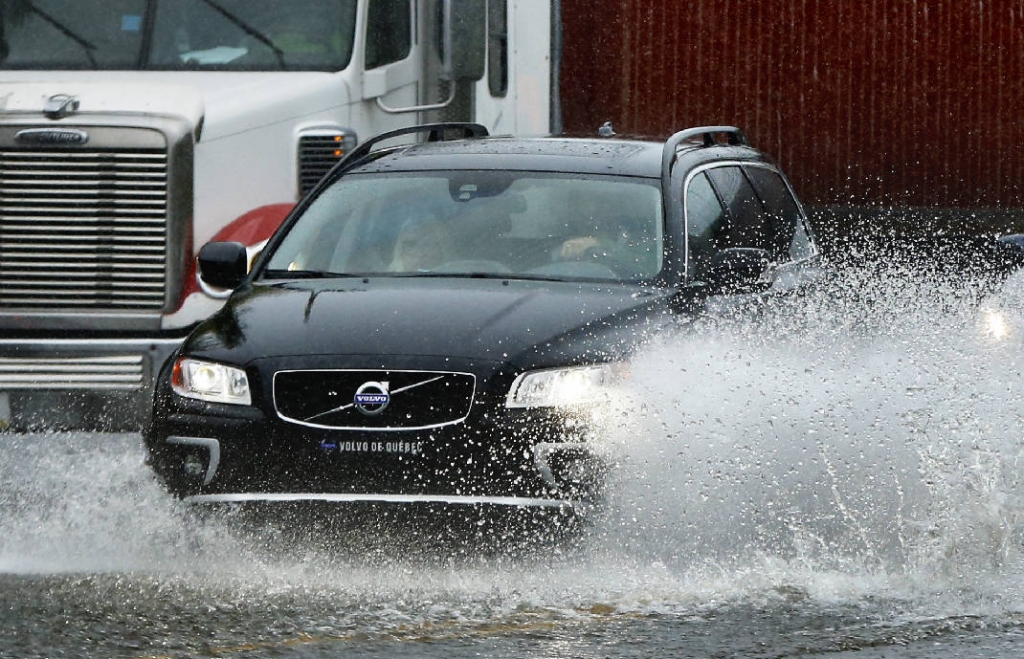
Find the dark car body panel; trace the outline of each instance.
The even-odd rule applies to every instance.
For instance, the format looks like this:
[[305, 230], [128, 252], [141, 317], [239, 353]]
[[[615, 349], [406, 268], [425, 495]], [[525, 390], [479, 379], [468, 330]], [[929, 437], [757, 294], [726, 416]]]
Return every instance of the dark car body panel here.
[[[626, 359], [642, 343], [638, 337], [653, 335], [673, 318], [667, 294], [638, 287], [615, 287], [559, 282], [410, 278], [405, 279], [305, 281], [301, 290], [292, 284], [256, 285], [238, 292], [220, 312], [200, 326], [181, 349], [191, 356], [243, 365], [249, 376], [255, 409], [275, 410], [273, 381], [264, 374], [300, 370], [430, 371], [436, 369], [474, 375], [478, 384], [469, 417], [452, 427], [382, 432], [374, 429], [341, 431], [295, 424], [270, 413], [254, 415], [250, 408], [180, 400], [164, 385], [157, 395], [157, 424], [150, 436], [216, 436], [222, 445], [217, 481], [201, 491], [206, 493], [310, 487], [319, 492], [392, 492], [450, 493], [454, 482], [459, 492], [543, 496], [550, 491], [527, 464], [508, 473], [507, 465], [538, 441], [565, 441], [557, 413], [504, 409], [505, 397], [515, 377], [525, 369]], [[186, 413], [171, 414], [169, 408], [193, 408]], [[167, 454], [166, 447], [156, 447], [156, 454]], [[186, 449], [173, 447], [174, 458]], [[522, 427], [534, 429], [524, 436]]]
[[[176, 360], [170, 360], [157, 385], [152, 426], [145, 433], [151, 463], [171, 492], [195, 500], [227, 502], [265, 494], [264, 502], [298, 496], [397, 501], [418, 496], [423, 500], [535, 505], [600, 499], [606, 462], [592, 447], [591, 406], [509, 402], [522, 377], [555, 373], [614, 373], [648, 342], [710, 308], [729, 309], [796, 291], [817, 280], [819, 268], [809, 233], [809, 257], [782, 256], [762, 273], [741, 274], [736, 291], [717, 290], [688, 271], [688, 236], [683, 207], [688, 173], [715, 163], [767, 167], [784, 179], [767, 157], [742, 143], [680, 143], [664, 180], [665, 144], [644, 141], [492, 138], [389, 147], [352, 164], [341, 163], [291, 214], [222, 309], [189, 335], [178, 355], [244, 371], [251, 405], [204, 401], [179, 394], [172, 384]], [[374, 181], [405, 172], [547, 172], [560, 180], [587, 179], [599, 195], [618, 181], [630, 180], [628, 187], [655, 191], [649, 202], [658, 214], [661, 270], [645, 279], [573, 276], [430, 271], [336, 274], [314, 269], [293, 274], [291, 266], [302, 259], [290, 255], [271, 269], [273, 255], [319, 197], [348, 179]], [[747, 268], [759, 269], [761, 249], [754, 258], [740, 259]]]
[[[243, 365], [258, 357], [293, 355], [335, 355], [340, 353], [349, 357], [371, 356], [380, 367], [380, 356], [452, 357], [512, 363], [525, 368], [596, 358], [606, 360], [634, 347], [638, 337], [656, 316], [669, 313], [667, 292], [638, 287], [513, 280], [454, 278], [420, 278], [328, 279], [302, 282], [301, 287], [287, 283], [273, 285], [257, 284], [240, 291], [213, 317], [201, 325], [183, 345], [184, 353]], [[610, 332], [633, 338], [627, 344], [608, 340], [605, 335]]]

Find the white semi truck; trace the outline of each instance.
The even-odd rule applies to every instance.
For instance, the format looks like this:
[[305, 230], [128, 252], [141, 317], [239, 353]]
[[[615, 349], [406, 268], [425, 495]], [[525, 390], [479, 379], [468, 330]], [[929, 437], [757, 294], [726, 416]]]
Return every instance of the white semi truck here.
[[495, 133], [542, 134], [556, 128], [557, 0], [0, 0], [0, 427], [133, 428], [146, 421], [153, 375], [190, 327], [220, 306], [223, 294], [202, 284], [195, 267], [197, 249], [212, 239], [240, 241], [257, 249], [305, 192], [359, 140], [390, 129], [434, 120], [473, 120]]

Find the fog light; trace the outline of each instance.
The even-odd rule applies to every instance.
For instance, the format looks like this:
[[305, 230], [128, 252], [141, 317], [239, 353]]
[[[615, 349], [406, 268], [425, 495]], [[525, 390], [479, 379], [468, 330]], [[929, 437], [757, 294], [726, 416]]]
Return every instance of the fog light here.
[[206, 466], [204, 460], [199, 456], [195, 454], [190, 454], [184, 458], [183, 469], [186, 475], [192, 478], [198, 478], [203, 476], [206, 471]]
[[218, 440], [212, 438], [169, 436], [165, 441], [169, 444], [189, 447], [182, 462], [182, 470], [187, 476], [200, 480], [203, 485], [208, 485], [214, 478], [220, 462], [220, 445]]
[[603, 495], [607, 473], [607, 465], [604, 460], [584, 445], [572, 443], [539, 443], [533, 449], [535, 466], [544, 482], [559, 491], [560, 495], [572, 498], [596, 500]]

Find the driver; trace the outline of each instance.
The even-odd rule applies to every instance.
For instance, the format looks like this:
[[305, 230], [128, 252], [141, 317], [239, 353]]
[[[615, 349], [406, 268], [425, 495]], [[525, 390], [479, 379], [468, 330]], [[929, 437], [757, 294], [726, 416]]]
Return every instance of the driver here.
[[557, 248], [555, 256], [557, 260], [568, 261], [593, 261], [618, 271], [633, 263], [635, 268], [636, 258], [629, 240], [629, 229], [617, 214], [609, 212], [599, 197], [589, 196], [573, 204], [574, 209], [572, 227], [580, 234], [567, 239]]

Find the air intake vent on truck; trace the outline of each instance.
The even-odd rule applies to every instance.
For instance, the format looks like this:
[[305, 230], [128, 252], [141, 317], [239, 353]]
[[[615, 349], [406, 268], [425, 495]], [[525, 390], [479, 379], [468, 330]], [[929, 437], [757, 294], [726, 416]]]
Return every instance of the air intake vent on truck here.
[[144, 366], [142, 354], [85, 357], [81, 355], [69, 356], [27, 357], [0, 357], [0, 390], [25, 389], [43, 389], [135, 390], [142, 388], [144, 381]]
[[355, 146], [356, 136], [348, 131], [337, 129], [317, 129], [305, 131], [299, 136], [298, 153], [298, 181], [300, 196], [305, 194], [347, 153]]
[[0, 308], [160, 310], [165, 304], [165, 274], [167, 257], [168, 157], [164, 149], [55, 149], [50, 150], [0, 149]]

